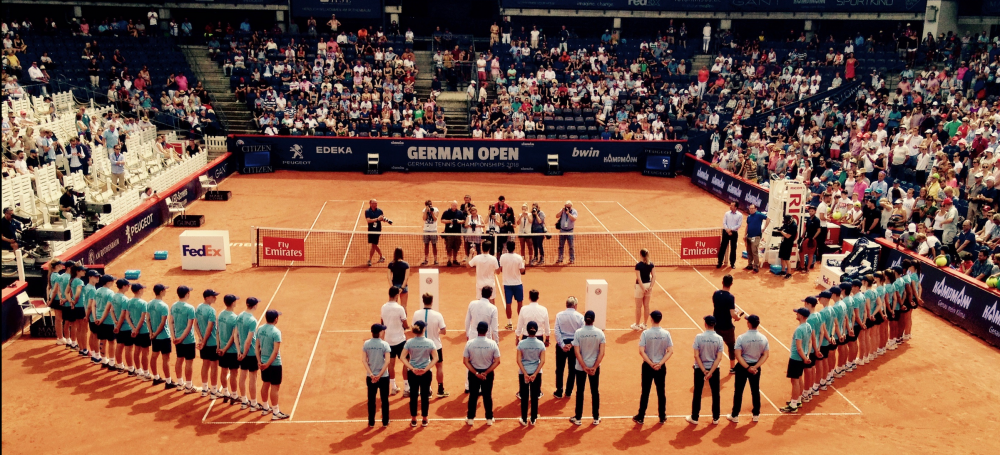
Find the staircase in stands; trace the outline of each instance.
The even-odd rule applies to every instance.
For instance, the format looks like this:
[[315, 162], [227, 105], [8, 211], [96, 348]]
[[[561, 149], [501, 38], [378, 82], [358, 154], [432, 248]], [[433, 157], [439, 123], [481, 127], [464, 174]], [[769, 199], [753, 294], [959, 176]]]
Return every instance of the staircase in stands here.
[[257, 134], [258, 130], [255, 125], [252, 111], [243, 103], [238, 102], [230, 86], [229, 78], [224, 75], [220, 66], [209, 58], [207, 46], [199, 45], [186, 45], [181, 47], [186, 59], [193, 71], [211, 96], [213, 108], [223, 125], [224, 130], [229, 134]]
[[[459, 92], [443, 91], [437, 99], [437, 104], [443, 111], [448, 131], [446, 137], [455, 138], [470, 137], [468, 106], [468, 97], [461, 87]], [[414, 51], [416, 62], [416, 67], [420, 70], [415, 84], [415, 88], [418, 99], [422, 101], [426, 100], [429, 96], [434, 75], [434, 64], [431, 51]], [[447, 85], [442, 81], [443, 88]]]

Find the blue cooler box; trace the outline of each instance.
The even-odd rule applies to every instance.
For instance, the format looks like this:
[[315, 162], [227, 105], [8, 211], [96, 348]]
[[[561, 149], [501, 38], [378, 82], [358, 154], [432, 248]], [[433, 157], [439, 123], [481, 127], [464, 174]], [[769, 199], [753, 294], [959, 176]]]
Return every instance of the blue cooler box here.
[[140, 278], [141, 272], [140, 270], [126, 270], [124, 275], [125, 279], [130, 280], [137, 280]]
[[166, 260], [168, 257], [168, 251], [164, 250], [154, 251], [154, 260]]

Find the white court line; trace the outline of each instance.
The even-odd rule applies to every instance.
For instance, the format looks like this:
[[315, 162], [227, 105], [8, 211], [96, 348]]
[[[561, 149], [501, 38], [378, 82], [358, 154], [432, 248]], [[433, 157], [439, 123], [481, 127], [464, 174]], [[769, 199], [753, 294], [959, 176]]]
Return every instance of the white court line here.
[[341, 273], [338, 274], [330, 296], [315, 342], [307, 364], [306, 369], [290, 414], [289, 415], [289, 420], [293, 419], [298, 404], [311, 367], [323, 330], [325, 326], [325, 322], [328, 316], [331, 304], [338, 286]]
[[[353, 239], [355, 235], [353, 231], [356, 231], [361, 216], [364, 211], [364, 204], [368, 202], [363, 201], [357, 217], [355, 223], [350, 239], [346, 249], [345, 250], [345, 254], [342, 260], [342, 266], [346, 264], [346, 260], [348, 256]], [[356, 202], [355, 200], [351, 202]]]
[[[601, 226], [606, 231], [609, 233], [611, 232], [599, 219], [589, 208], [585, 203], [581, 202], [579, 203], [584, 206], [584, 207], [593, 217]], [[633, 260], [633, 261], [638, 262], [634, 255], [617, 239], [617, 237], [612, 234], [612, 236], [615, 240], [626, 252]]]
[[[303, 241], [307, 240], [313, 229], [317, 223], [327, 204], [325, 201], [320, 210], [317, 214], [305, 237], [304, 237]], [[294, 259], [289, 266], [294, 265]]]
[[[328, 330], [324, 332], [328, 333], [370, 333], [370, 329], [356, 329], [352, 330]], [[690, 327], [664, 327], [663, 330], [701, 330]], [[607, 328], [602, 331], [633, 331], [633, 329], [629, 328]], [[550, 327], [550, 330], [554, 330], [554, 327]]]
[[[343, 419], [339, 420], [327, 420], [293, 421], [289, 420], [275, 421], [270, 420], [248, 421], [230, 421], [226, 422], [218, 421], [203, 422], [204, 424], [217, 425], [254, 425], [277, 424], [344, 424], [348, 423], [357, 424], [367, 423], [367, 419]], [[861, 413], [791, 413], [787, 414], [781, 413], [761, 413], [760, 417], [795, 417], [818, 416], [857, 416]], [[561, 420], [566, 421], [572, 416], [539, 416], [537, 420], [544, 421], [556, 421]], [[430, 422], [464, 422], [466, 418], [429, 418]], [[602, 416], [601, 420], [630, 420], [633, 416]], [[710, 425], [711, 414], [704, 414], [699, 416], [699, 422], [706, 426]], [[669, 419], [682, 419], [690, 415], [667, 415], [668, 423], [672, 423]], [[496, 418], [495, 421], [517, 421], [520, 417]], [[408, 423], [411, 419], [391, 419], [389, 422]], [[475, 423], [485, 425], [484, 419], [478, 418]], [[645, 419], [657, 419], [656, 415], [646, 415]], [[701, 417], [708, 418], [702, 421]], [[685, 421], [684, 425], [688, 425]]]
[[[377, 203], [416, 203], [423, 204], [427, 199], [417, 200], [384, 200], [378, 199]], [[433, 198], [432, 196], [431, 201], [439, 201], [446, 202], [444, 201], [458, 200], [454, 197], [440, 198]], [[553, 201], [542, 201], [532, 200], [529, 202], [546, 203], [557, 203], [561, 204], [565, 203], [565, 200]], [[576, 201], [579, 202], [604, 203], [614, 203], [618, 201]], [[328, 200], [328, 202], [355, 202], [358, 200], [354, 199], [355, 200]], [[516, 199], [515, 197], [510, 199]], [[491, 202], [487, 204], [493, 204]]]

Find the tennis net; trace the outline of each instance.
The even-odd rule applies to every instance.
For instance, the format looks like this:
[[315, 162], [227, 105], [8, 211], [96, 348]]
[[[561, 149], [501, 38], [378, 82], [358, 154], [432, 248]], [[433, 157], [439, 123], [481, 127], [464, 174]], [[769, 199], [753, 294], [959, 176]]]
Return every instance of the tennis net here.
[[574, 248], [573, 266], [589, 267], [633, 267], [640, 259], [640, 249], [647, 249], [653, 262], [660, 266], [715, 265], [722, 229], [706, 229], [589, 233], [499, 234], [442, 234], [292, 229], [269, 227], [253, 227], [254, 266], [267, 267], [301, 266], [306, 267], [361, 267], [379, 261], [379, 254], [370, 255], [371, 243], [376, 241], [387, 261], [392, 259], [395, 248], [403, 249], [405, 259], [412, 265], [420, 264], [424, 258], [425, 243], [428, 247], [428, 264], [434, 264], [433, 245], [437, 245], [437, 264], [443, 266], [448, 262], [447, 247], [457, 248], [459, 260], [471, 258], [482, 245], [493, 244], [493, 254], [503, 242], [514, 241], [516, 253], [523, 255], [526, 263], [533, 258], [537, 261], [544, 256], [544, 262], [536, 265], [556, 265], [561, 243], [564, 249], [563, 266], [570, 261], [570, 241]]

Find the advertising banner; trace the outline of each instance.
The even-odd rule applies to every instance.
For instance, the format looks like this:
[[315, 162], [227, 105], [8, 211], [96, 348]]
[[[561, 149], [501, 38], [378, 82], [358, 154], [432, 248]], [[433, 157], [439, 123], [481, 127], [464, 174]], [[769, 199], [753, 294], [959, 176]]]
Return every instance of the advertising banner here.
[[262, 259], [297, 260], [301, 261], [305, 259], [304, 250], [305, 252], [304, 239], [274, 237], [264, 236], [261, 240], [263, 246]]
[[502, 7], [507, 8], [537, 9], [602, 10], [661, 11], [676, 11], [680, 12], [697, 11], [739, 12], [808, 12], [812, 11], [831, 12], [910, 12], [923, 13], [926, 7], [926, 0], [596, 0], [502, 0]]
[[[380, 18], [381, 0], [291, 0], [292, 14], [297, 17], [314, 16], [318, 18], [329, 18], [331, 14], [335, 14], [340, 18]], [[325, 24], [325, 21], [317, 21], [321, 24]]]
[[685, 237], [681, 239], [681, 259], [700, 259], [717, 258], [721, 243], [721, 236], [713, 236], [709, 237]]
[[879, 240], [888, 253], [885, 258], [886, 267], [899, 265], [903, 259], [916, 257], [922, 263], [920, 280], [922, 291], [923, 307], [984, 340], [993, 346], [1000, 347], [1000, 295], [987, 289], [984, 284], [970, 281], [969, 277], [958, 277], [957, 272], [942, 270], [929, 261], [905, 250], [895, 250], [892, 245]]
[[[549, 155], [558, 156], [560, 170], [571, 172], [618, 172], [639, 171], [644, 163], [640, 163], [644, 150], [652, 148], [677, 148], [686, 151], [686, 141], [668, 141], [648, 142], [644, 141], [500, 140], [428, 139], [397, 138], [393, 139], [312, 137], [291, 136], [231, 136], [229, 150], [239, 155], [241, 169], [249, 169], [253, 174], [262, 168], [308, 171], [333, 171], [362, 172], [367, 170], [370, 155], [377, 158], [380, 171], [427, 171], [542, 172], [546, 170]], [[270, 154], [266, 163], [259, 160], [262, 153]]]
[[712, 167], [708, 162], [700, 160], [689, 154], [686, 159], [694, 162], [694, 171], [692, 175], [692, 183], [728, 202], [736, 201], [740, 210], [746, 211], [751, 203], [759, 208], [767, 207], [769, 196], [768, 190], [755, 184], [746, 181], [727, 172]]
[[100, 232], [101, 236], [93, 235], [94, 240], [85, 249], [74, 249], [60, 257], [63, 261], [70, 260], [81, 261], [85, 264], [104, 264], [109, 263], [130, 248], [150, 235], [154, 230], [165, 222], [166, 204], [158, 199], [134, 211], [134, 215], [120, 219], [105, 227]]

